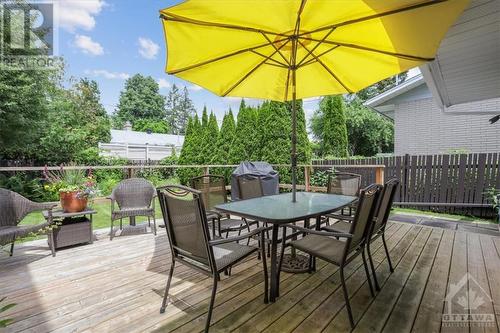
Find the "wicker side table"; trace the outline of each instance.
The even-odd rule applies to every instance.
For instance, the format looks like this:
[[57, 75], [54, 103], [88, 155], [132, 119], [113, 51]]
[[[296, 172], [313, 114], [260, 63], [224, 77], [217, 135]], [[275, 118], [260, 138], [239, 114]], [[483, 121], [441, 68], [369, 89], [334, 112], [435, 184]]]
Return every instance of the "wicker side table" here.
[[[65, 247], [75, 245], [87, 243], [93, 243], [92, 216], [98, 212], [90, 208], [86, 208], [84, 211], [76, 213], [66, 213], [61, 210], [57, 210], [53, 211], [52, 216], [54, 222], [59, 222], [60, 225], [52, 230], [52, 237], [49, 237], [49, 242], [53, 241], [55, 250]], [[43, 214], [46, 219], [48, 216], [48, 212], [44, 210]]]

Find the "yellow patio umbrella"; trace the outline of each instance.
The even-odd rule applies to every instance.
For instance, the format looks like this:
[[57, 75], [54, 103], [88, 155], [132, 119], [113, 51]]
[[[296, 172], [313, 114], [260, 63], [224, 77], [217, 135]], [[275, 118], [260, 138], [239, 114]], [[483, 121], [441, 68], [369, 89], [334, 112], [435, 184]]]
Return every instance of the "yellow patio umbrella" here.
[[442, 39], [449, 28], [468, 4], [468, 0], [251, 0], [189, 0], [160, 11], [167, 44], [167, 61], [166, 72], [203, 87], [217, 95], [268, 99], [280, 101], [292, 101], [292, 168], [293, 200], [295, 203], [296, 179], [296, 123], [295, 100], [309, 97], [356, 92], [378, 81], [433, 60]]

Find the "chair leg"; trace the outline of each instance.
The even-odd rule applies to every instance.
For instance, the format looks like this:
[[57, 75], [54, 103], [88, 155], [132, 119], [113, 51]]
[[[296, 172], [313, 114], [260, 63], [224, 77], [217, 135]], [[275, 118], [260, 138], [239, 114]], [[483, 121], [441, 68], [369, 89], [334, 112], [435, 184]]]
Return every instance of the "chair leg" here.
[[382, 235], [382, 239], [383, 243], [387, 258], [391, 274], [392, 272], [393, 274], [394, 270], [390, 257], [390, 256], [386, 242], [385, 237], [385, 232], [383, 232]]
[[153, 215], [153, 228], [154, 234], [156, 237], [157, 233], [157, 228], [155, 215]]
[[115, 221], [111, 220], [110, 235], [110, 242], [113, 238], [114, 234], [114, 225], [113, 225], [114, 223], [113, 222]]
[[15, 241], [15, 236], [12, 240], [11, 246], [10, 249], [9, 256], [11, 256], [12, 258], [13, 254]]
[[348, 313], [349, 321], [352, 329], [353, 328], [355, 327], [354, 322], [350, 305], [349, 298], [347, 291], [347, 286], [346, 288], [344, 273], [342, 265], [340, 268], [340, 275], [343, 292], [344, 297], [345, 301], [346, 308]]
[[[285, 247], [286, 243], [286, 227], [282, 227], [282, 242], [280, 254], [280, 259], [278, 264], [277, 277], [277, 288], [275, 289], [279, 290], [280, 278], [280, 276], [282, 265], [284, 254]], [[279, 293], [277, 296], [279, 297]]]
[[213, 308], [216, 294], [217, 288], [218, 278], [218, 274], [215, 274], [214, 277], [214, 281], [213, 286], [210, 303], [207, 315], [206, 323], [204, 332], [208, 333], [209, 331], [210, 324]]
[[369, 272], [364, 249], [365, 248], [361, 249], [361, 253], [364, 267], [367, 279], [367, 280], [372, 297], [374, 297], [375, 296], [371, 280]]
[[120, 230], [124, 229], [123, 228], [123, 223], [121, 218], [120, 220]]
[[50, 230], [48, 234], [49, 240], [49, 244], [52, 256], [55, 257], [56, 255], [55, 243], [54, 232], [53, 230]]
[[269, 288], [268, 284], [269, 282], [267, 266], [266, 259], [264, 233], [261, 233], [260, 241], [259, 243], [261, 244], [259, 253], [258, 254], [259, 258], [261, 255], [262, 259], [264, 276], [264, 302], [266, 305], [269, 301], [268, 296], [269, 292]]
[[148, 218], [148, 226], [151, 227], [151, 223], [149, 215]]
[[160, 313], [164, 313], [167, 305], [168, 295], [169, 290], [173, 274], [175, 265], [175, 261], [173, 261], [169, 272], [169, 276], [167, 282], [161, 308], [160, 309]]
[[374, 281], [376, 291], [380, 291], [380, 287], [377, 278], [375, 268], [372, 257], [370, 248], [370, 244], [369, 243], [366, 245], [368, 257], [372, 273]]

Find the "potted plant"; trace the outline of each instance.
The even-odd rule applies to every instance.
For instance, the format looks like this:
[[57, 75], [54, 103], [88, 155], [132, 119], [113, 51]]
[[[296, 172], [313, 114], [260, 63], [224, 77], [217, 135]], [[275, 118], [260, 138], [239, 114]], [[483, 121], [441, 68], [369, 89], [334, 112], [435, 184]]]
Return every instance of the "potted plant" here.
[[72, 213], [80, 212], [86, 209], [89, 200], [95, 197], [99, 193], [91, 169], [87, 176], [85, 170], [76, 169], [73, 164], [65, 169], [62, 165], [58, 172], [50, 172], [46, 166], [44, 172], [44, 177], [47, 182], [45, 189], [51, 192], [58, 192], [63, 212]]

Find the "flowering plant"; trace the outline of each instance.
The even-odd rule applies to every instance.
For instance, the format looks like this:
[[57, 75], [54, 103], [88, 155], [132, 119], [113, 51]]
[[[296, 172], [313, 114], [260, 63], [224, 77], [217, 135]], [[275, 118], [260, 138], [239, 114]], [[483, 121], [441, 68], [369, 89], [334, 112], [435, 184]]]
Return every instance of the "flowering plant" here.
[[48, 191], [53, 193], [72, 192], [77, 192], [77, 197], [84, 199], [91, 199], [97, 196], [100, 192], [97, 187], [97, 184], [91, 169], [86, 174], [85, 170], [76, 169], [74, 165], [70, 165], [68, 169], [61, 165], [60, 170], [53, 172], [48, 170], [47, 165], [42, 173], [47, 184], [43, 187]]

